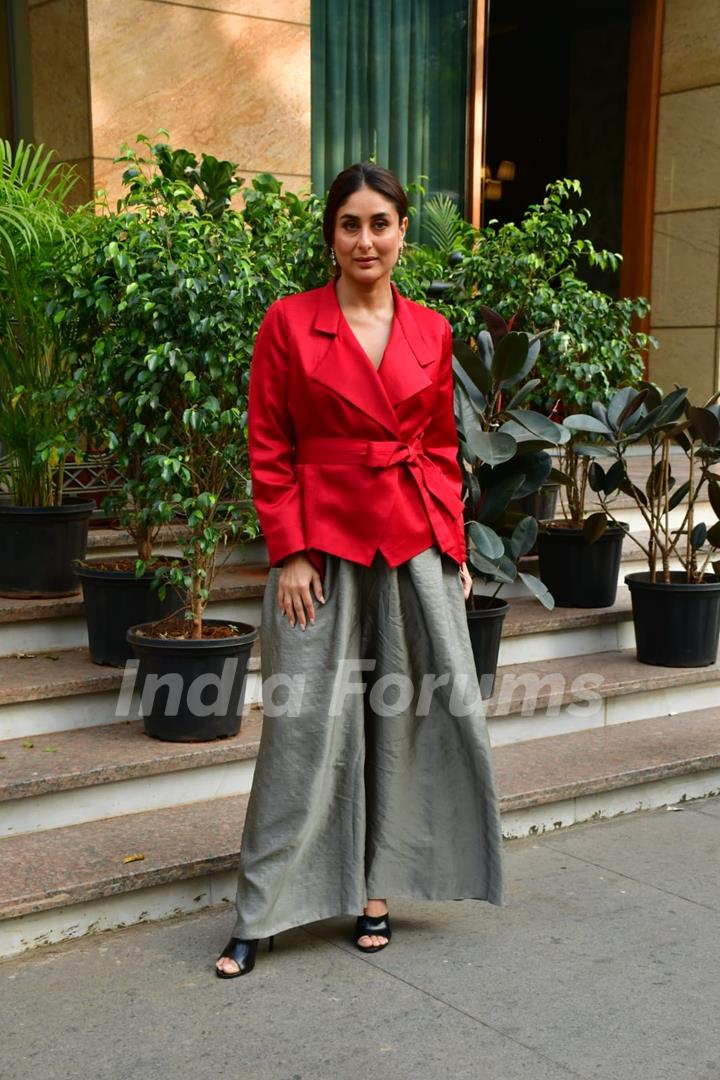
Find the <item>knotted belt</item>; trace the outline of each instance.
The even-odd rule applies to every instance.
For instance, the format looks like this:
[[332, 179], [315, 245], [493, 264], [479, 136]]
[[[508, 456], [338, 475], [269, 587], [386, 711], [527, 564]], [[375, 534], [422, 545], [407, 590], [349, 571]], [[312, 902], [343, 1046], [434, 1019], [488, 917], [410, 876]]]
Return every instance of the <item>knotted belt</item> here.
[[[414, 477], [426, 506], [433, 531], [444, 549], [455, 546], [457, 539], [456, 524], [463, 505], [455, 487], [434, 461], [424, 452], [421, 433], [407, 443], [395, 440], [375, 440], [336, 436], [299, 438], [295, 448], [295, 463], [300, 464], [333, 465], [361, 465], [376, 468], [385, 468], [396, 465], [405, 465]], [[440, 510], [442, 517], [432, 513], [432, 509]], [[430, 497], [435, 501], [434, 507]]]

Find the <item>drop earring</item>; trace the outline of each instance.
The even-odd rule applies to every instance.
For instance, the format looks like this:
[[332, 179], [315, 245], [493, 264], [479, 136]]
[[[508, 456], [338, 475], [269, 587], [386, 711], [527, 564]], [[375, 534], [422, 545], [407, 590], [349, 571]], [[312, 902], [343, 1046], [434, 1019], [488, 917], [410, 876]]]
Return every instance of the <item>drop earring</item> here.
[[335, 252], [333, 247], [331, 247], [330, 250], [330, 255], [332, 264], [335, 269], [337, 266], [337, 261]]

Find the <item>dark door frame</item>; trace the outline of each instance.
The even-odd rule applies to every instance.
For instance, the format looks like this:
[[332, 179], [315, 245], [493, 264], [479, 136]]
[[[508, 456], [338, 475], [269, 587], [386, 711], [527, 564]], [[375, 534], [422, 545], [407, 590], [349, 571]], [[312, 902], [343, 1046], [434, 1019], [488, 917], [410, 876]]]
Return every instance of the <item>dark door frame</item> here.
[[[654, 204], [662, 50], [664, 0], [632, 0], [632, 10], [628, 67], [622, 232], [622, 261], [620, 273], [620, 295], [650, 297], [651, 283]], [[647, 329], [649, 321], [646, 317], [639, 328]]]
[[[666, 0], [632, 0], [628, 72], [622, 224], [622, 260], [620, 272], [620, 293], [624, 296], [650, 296], [652, 261], [653, 220], [664, 5]], [[468, 119], [467, 217], [476, 227], [481, 224], [485, 154], [486, 108], [485, 71], [487, 28], [487, 0], [473, 0], [471, 12], [470, 56], [470, 85]], [[640, 328], [646, 329], [650, 320], [644, 319]]]

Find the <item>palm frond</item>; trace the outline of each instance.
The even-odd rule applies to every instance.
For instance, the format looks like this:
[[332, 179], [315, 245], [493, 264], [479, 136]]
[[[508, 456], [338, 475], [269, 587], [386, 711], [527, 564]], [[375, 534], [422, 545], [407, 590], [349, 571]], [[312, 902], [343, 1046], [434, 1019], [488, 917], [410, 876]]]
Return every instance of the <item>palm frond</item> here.
[[427, 201], [423, 210], [423, 221], [432, 245], [442, 254], [447, 256], [454, 250], [462, 228], [462, 221], [457, 207], [448, 195], [436, 194]]

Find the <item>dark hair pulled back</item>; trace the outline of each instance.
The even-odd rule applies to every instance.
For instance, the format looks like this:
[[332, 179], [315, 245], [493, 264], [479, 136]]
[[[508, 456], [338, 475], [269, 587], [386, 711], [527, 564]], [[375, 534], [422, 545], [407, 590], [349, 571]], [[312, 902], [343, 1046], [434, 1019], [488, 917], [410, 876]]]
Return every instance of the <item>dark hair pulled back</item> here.
[[373, 163], [364, 162], [351, 165], [338, 174], [331, 184], [328, 194], [323, 219], [323, 235], [328, 248], [332, 248], [336, 220], [339, 209], [350, 196], [365, 186], [379, 193], [392, 203], [397, 211], [400, 222], [408, 214], [408, 201], [406, 193], [396, 176], [388, 169]]

